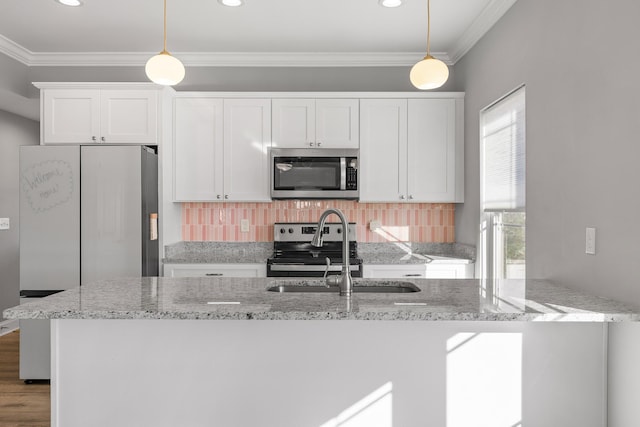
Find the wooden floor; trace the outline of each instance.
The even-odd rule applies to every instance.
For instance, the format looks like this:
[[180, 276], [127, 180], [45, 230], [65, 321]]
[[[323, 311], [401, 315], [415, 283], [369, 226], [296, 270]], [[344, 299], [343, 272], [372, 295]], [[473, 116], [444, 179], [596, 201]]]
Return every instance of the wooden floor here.
[[19, 331], [14, 331], [0, 337], [0, 427], [33, 427], [50, 426], [50, 385], [41, 383], [26, 385], [19, 377]]

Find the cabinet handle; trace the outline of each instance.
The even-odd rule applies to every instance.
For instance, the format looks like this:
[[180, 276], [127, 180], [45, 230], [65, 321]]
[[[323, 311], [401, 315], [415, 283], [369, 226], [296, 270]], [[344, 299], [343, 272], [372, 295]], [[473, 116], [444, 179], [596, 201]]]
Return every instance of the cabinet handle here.
[[422, 274], [417, 273], [415, 274], [405, 274], [404, 277], [422, 277]]
[[206, 273], [205, 276], [213, 276], [217, 277], [219, 276], [223, 276], [223, 273]]

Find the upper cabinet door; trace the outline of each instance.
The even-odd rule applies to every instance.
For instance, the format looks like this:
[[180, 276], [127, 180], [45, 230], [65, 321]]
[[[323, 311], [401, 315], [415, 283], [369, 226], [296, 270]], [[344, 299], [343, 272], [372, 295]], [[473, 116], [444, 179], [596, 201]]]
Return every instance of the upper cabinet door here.
[[316, 133], [315, 137], [316, 147], [323, 148], [359, 148], [359, 99], [316, 99]]
[[87, 143], [98, 142], [100, 137], [100, 90], [76, 90], [52, 89], [43, 91], [41, 134], [42, 143], [50, 144], [69, 143]]
[[42, 104], [41, 143], [46, 144], [87, 144], [98, 143], [147, 145], [158, 143], [158, 90], [113, 90], [91, 89], [47, 89], [42, 91]]
[[409, 201], [441, 202], [454, 202], [456, 198], [456, 99], [408, 99], [408, 144], [407, 159], [408, 181], [408, 195]]
[[406, 167], [407, 137], [407, 99], [361, 99], [360, 104], [360, 122], [361, 132], [360, 155], [360, 202], [400, 202], [406, 199], [407, 174]]
[[270, 201], [268, 150], [271, 144], [271, 99], [224, 99], [224, 199], [232, 201], [253, 201], [257, 202]]
[[359, 148], [359, 99], [272, 99], [273, 112], [272, 119], [272, 128], [273, 132], [272, 143], [274, 147], [281, 148]]
[[223, 100], [212, 98], [175, 98], [174, 106], [174, 201], [202, 201], [223, 200]]
[[272, 106], [273, 111], [272, 120], [272, 142], [274, 147], [281, 148], [302, 148], [315, 147], [315, 135], [316, 131], [315, 116], [315, 100], [311, 99], [272, 99]]
[[158, 113], [158, 96], [156, 91], [150, 90], [102, 90], [101, 95], [101, 128], [100, 143], [109, 143], [157, 144]]

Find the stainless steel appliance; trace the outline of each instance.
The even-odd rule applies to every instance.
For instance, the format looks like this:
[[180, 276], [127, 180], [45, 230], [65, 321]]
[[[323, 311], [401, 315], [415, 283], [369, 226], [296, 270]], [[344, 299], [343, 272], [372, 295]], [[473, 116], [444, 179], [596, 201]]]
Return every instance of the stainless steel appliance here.
[[[317, 223], [275, 223], [274, 228], [274, 255], [267, 260], [267, 277], [323, 277], [327, 267], [327, 257], [330, 262], [328, 275], [337, 275], [341, 273], [342, 265], [342, 227], [340, 223], [326, 223], [323, 229], [323, 236], [324, 242], [322, 247], [313, 246], [311, 242], [317, 228]], [[362, 259], [358, 257], [355, 227], [355, 223], [349, 223], [348, 229], [349, 247], [349, 257], [350, 269], [352, 277], [362, 277]]]
[[281, 149], [273, 148], [270, 153], [271, 197], [277, 199], [357, 199], [359, 195], [358, 188], [358, 150], [350, 149]]
[[[157, 155], [152, 148], [137, 146], [36, 146], [20, 147], [20, 294], [22, 303], [97, 280], [116, 277], [157, 276], [159, 255], [156, 228], [158, 201], [158, 176]], [[20, 378], [27, 380], [48, 379], [50, 375], [49, 322], [45, 320], [20, 320]]]

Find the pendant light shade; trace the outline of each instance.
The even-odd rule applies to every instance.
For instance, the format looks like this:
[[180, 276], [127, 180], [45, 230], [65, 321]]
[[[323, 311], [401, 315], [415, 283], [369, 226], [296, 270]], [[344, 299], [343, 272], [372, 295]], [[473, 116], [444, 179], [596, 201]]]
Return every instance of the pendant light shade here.
[[424, 59], [415, 64], [410, 71], [410, 81], [417, 89], [426, 90], [435, 89], [442, 86], [447, 81], [449, 74], [449, 70], [447, 65], [443, 62], [433, 57], [430, 53], [430, 0], [427, 0], [427, 53]]
[[171, 55], [168, 52], [164, 51], [149, 59], [146, 64], [145, 69], [146, 74], [151, 81], [157, 84], [171, 86], [177, 84], [182, 81], [185, 75], [185, 69], [181, 61]]
[[183, 79], [185, 75], [185, 69], [181, 61], [171, 55], [166, 49], [166, 23], [167, 19], [166, 6], [166, 0], [164, 0], [164, 16], [163, 49], [159, 54], [154, 56], [148, 60], [145, 66], [145, 71], [148, 78], [153, 82], [157, 84], [171, 86], [180, 83]]
[[448, 66], [443, 62], [429, 55], [422, 60], [415, 64], [410, 71], [410, 82], [417, 88], [423, 90], [428, 90], [440, 87], [448, 80], [449, 72]]

